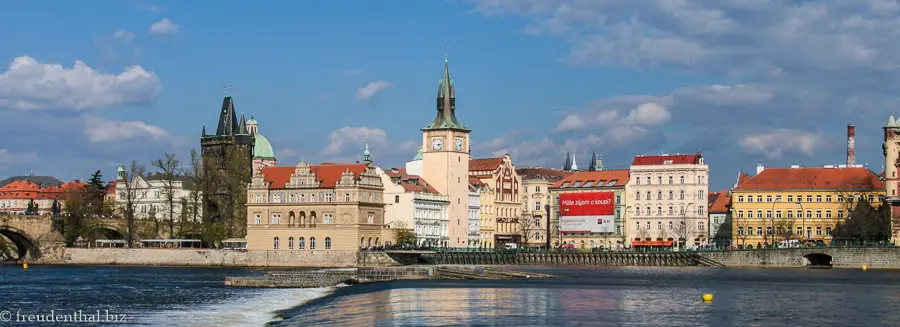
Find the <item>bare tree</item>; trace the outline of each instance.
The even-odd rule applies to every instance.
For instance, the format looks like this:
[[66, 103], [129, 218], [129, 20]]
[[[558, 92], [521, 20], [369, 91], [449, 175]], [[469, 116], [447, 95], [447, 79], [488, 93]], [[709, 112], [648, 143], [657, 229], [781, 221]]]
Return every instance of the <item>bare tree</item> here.
[[[796, 217], [795, 219], [792, 214], [789, 218], [785, 216], [784, 217], [776, 220], [774, 224], [774, 231], [775, 237], [779, 238], [783, 241], [789, 241], [795, 238], [796, 236], [793, 230], [793, 227], [796, 222]], [[773, 244], [778, 240], [773, 238]]]
[[696, 227], [694, 219], [689, 219], [686, 214], [682, 214], [682, 218], [678, 219], [676, 224], [672, 227], [670, 231], [673, 235], [677, 237], [678, 247], [683, 248], [687, 243], [688, 239], [693, 237], [696, 233]]
[[197, 233], [203, 210], [203, 194], [208, 191], [209, 181], [204, 172], [202, 160], [196, 150], [191, 150], [191, 165], [190, 169], [184, 172], [187, 185], [184, 186], [188, 191], [187, 195], [182, 197], [184, 204], [182, 211], [187, 213], [182, 215], [186, 217], [182, 222], [182, 232], [184, 235], [184, 225], [187, 221], [191, 227], [187, 228], [193, 233]]
[[524, 247], [528, 245], [528, 243], [535, 239], [536, 233], [542, 230], [540, 223], [539, 218], [533, 215], [529, 214], [523, 214], [518, 220], [518, 234], [520, 235], [521, 245]]
[[146, 197], [146, 192], [140, 184], [140, 179], [144, 174], [145, 167], [133, 160], [123, 173], [123, 181], [116, 184], [116, 190], [119, 199], [123, 201], [121, 208], [125, 221], [125, 235], [126, 242], [129, 247], [133, 246], [136, 233], [136, 208], [138, 203]]
[[[847, 213], [847, 218], [855, 210], [861, 199], [865, 199], [870, 203], [877, 203], [878, 199], [874, 198], [878, 190], [875, 186], [873, 179], [878, 177], [871, 176], [871, 178], [859, 177], [847, 180], [844, 181], [838, 188], [837, 194], [838, 198], [837, 201], [841, 202], [842, 209]], [[873, 196], [871, 200], [868, 199], [869, 196]]]
[[169, 238], [174, 237], [175, 223], [175, 211], [177, 203], [175, 198], [177, 190], [175, 186], [178, 181], [179, 173], [179, 163], [174, 154], [165, 153], [164, 159], [158, 159], [152, 162], [153, 166], [157, 168], [162, 176], [163, 189], [161, 194], [164, 198], [165, 208], [169, 230]]
[[639, 229], [638, 233], [638, 237], [639, 237], [641, 241], [643, 241], [651, 237], [650, 228], [645, 228], [643, 229]]

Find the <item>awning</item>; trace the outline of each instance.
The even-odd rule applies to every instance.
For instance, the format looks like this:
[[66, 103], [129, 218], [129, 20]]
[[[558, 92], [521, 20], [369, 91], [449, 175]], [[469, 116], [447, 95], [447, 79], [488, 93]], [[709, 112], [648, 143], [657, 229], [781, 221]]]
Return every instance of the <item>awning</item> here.
[[632, 247], [669, 247], [673, 246], [673, 241], [633, 241], [632, 243]]

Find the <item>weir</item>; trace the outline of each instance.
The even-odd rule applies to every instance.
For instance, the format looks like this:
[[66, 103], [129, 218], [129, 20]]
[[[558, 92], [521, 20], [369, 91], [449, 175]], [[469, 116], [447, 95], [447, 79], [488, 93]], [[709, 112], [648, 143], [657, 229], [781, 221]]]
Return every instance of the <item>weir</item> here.
[[425, 262], [441, 265], [445, 264], [464, 265], [575, 265], [598, 266], [703, 266], [722, 267], [722, 264], [694, 253], [680, 253], [676, 252], [660, 253], [624, 253], [620, 252], [598, 253], [471, 253], [436, 252], [432, 254], [422, 254]]

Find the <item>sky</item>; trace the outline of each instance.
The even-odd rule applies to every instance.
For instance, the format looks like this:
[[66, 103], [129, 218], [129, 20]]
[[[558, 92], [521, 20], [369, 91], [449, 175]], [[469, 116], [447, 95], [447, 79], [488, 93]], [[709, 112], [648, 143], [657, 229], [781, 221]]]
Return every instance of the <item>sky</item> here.
[[23, 1], [0, 4], [0, 114], [7, 127], [0, 145], [0, 177], [26, 174], [49, 175], [65, 180], [84, 179], [99, 168], [110, 179], [117, 165], [135, 160], [150, 167], [150, 161], [174, 152], [187, 169], [190, 149], [198, 149], [202, 125], [214, 131], [225, 85], [230, 85], [237, 109], [258, 119], [260, 132], [270, 140], [280, 164], [359, 161], [367, 139], [377, 165], [396, 168], [414, 156], [424, 127], [433, 120], [438, 83], [446, 53], [457, 94], [457, 118], [472, 131], [473, 157], [511, 155], [516, 166], [561, 167], [566, 151], [575, 151], [578, 164], [586, 168], [591, 151], [599, 152], [608, 168], [626, 168], [637, 154], [702, 152], [711, 170], [711, 189], [730, 189], [740, 170], [755, 171], [756, 165], [777, 166], [843, 164], [846, 160], [846, 125], [856, 124], [857, 161], [877, 173], [883, 171], [882, 127], [899, 103], [900, 4], [893, 0], [722, 0], [626, 1], [586, 0], [270, 1], [263, 6], [237, 1], [125, 1]]

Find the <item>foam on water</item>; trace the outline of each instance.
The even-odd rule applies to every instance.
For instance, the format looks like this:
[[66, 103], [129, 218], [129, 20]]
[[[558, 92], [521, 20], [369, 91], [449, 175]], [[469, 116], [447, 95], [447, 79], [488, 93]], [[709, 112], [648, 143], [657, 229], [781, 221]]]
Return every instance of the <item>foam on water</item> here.
[[226, 327], [261, 326], [270, 321], [276, 320], [276, 311], [292, 308], [308, 301], [328, 295], [333, 291], [333, 287], [326, 288], [286, 289], [263, 289], [243, 297], [230, 298], [222, 302], [177, 310], [154, 312], [147, 316], [138, 318], [135, 322], [142, 325], [151, 326], [167, 326]]

